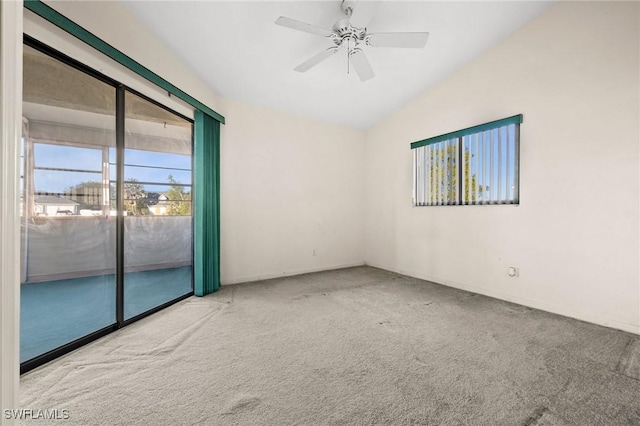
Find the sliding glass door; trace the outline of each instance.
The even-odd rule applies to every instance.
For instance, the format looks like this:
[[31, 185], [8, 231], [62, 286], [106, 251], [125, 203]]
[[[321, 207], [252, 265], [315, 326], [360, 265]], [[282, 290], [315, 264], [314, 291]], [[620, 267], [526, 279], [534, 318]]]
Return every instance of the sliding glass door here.
[[115, 196], [116, 186], [109, 184], [106, 166], [109, 149], [115, 147], [115, 87], [30, 47], [24, 46], [23, 115], [21, 212], [22, 218], [21, 255], [21, 362], [33, 358], [115, 323], [116, 286], [115, 279], [116, 219], [110, 214], [109, 199]]
[[35, 41], [24, 46], [23, 121], [21, 184], [21, 361], [31, 368], [122, 326], [131, 321], [193, 293], [192, 240], [192, 122]]
[[192, 189], [192, 127], [191, 122], [130, 92], [126, 92], [125, 99], [124, 199], [124, 318], [129, 319], [192, 291]]

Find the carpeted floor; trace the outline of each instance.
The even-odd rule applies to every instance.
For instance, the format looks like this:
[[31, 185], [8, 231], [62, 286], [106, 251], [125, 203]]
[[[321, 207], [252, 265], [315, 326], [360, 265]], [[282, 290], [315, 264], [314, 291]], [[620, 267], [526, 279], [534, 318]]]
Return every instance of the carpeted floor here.
[[[116, 319], [115, 304], [116, 292], [114, 275], [105, 275], [26, 284], [21, 285], [21, 321], [20, 358], [23, 362], [115, 323]], [[179, 267], [126, 273], [124, 281], [124, 316], [126, 320], [162, 304], [175, 299], [192, 291], [192, 267]]]
[[[368, 267], [359, 267], [225, 287], [206, 298], [189, 298], [21, 377], [21, 408], [69, 410], [70, 419], [50, 423], [81, 425], [416, 425], [640, 425], [640, 337]], [[43, 419], [24, 424], [49, 424]]]

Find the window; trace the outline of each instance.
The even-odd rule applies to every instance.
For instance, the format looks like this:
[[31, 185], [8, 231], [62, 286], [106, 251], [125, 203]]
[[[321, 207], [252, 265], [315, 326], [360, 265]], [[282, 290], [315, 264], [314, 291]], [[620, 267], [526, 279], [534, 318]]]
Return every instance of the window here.
[[413, 206], [468, 205], [507, 204], [519, 204], [519, 128], [522, 121], [522, 114], [412, 143], [411, 148], [413, 152]]
[[92, 146], [88, 143], [83, 146], [71, 144], [62, 145], [55, 141], [43, 142], [28, 140], [33, 163], [32, 178], [34, 185], [34, 191], [26, 191], [30, 196], [33, 192], [32, 213], [36, 216], [57, 217], [75, 215], [108, 215], [105, 192], [103, 165], [103, 150], [99, 147]]

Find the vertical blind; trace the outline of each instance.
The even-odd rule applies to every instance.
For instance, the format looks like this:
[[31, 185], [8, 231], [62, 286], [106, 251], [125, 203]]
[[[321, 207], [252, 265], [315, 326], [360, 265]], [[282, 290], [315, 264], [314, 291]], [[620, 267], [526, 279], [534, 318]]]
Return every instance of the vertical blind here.
[[519, 128], [522, 121], [522, 115], [510, 117], [412, 143], [413, 159], [413, 202], [415, 206], [468, 205], [499, 204], [519, 204]]

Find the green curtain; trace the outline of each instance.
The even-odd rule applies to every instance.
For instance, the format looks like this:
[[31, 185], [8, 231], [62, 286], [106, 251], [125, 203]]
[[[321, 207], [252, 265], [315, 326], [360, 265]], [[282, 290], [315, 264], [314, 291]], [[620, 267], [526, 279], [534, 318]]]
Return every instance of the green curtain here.
[[202, 296], [217, 291], [220, 286], [220, 181], [220, 122], [214, 118], [201, 111], [196, 111], [194, 129], [194, 273], [194, 292], [196, 296]]

